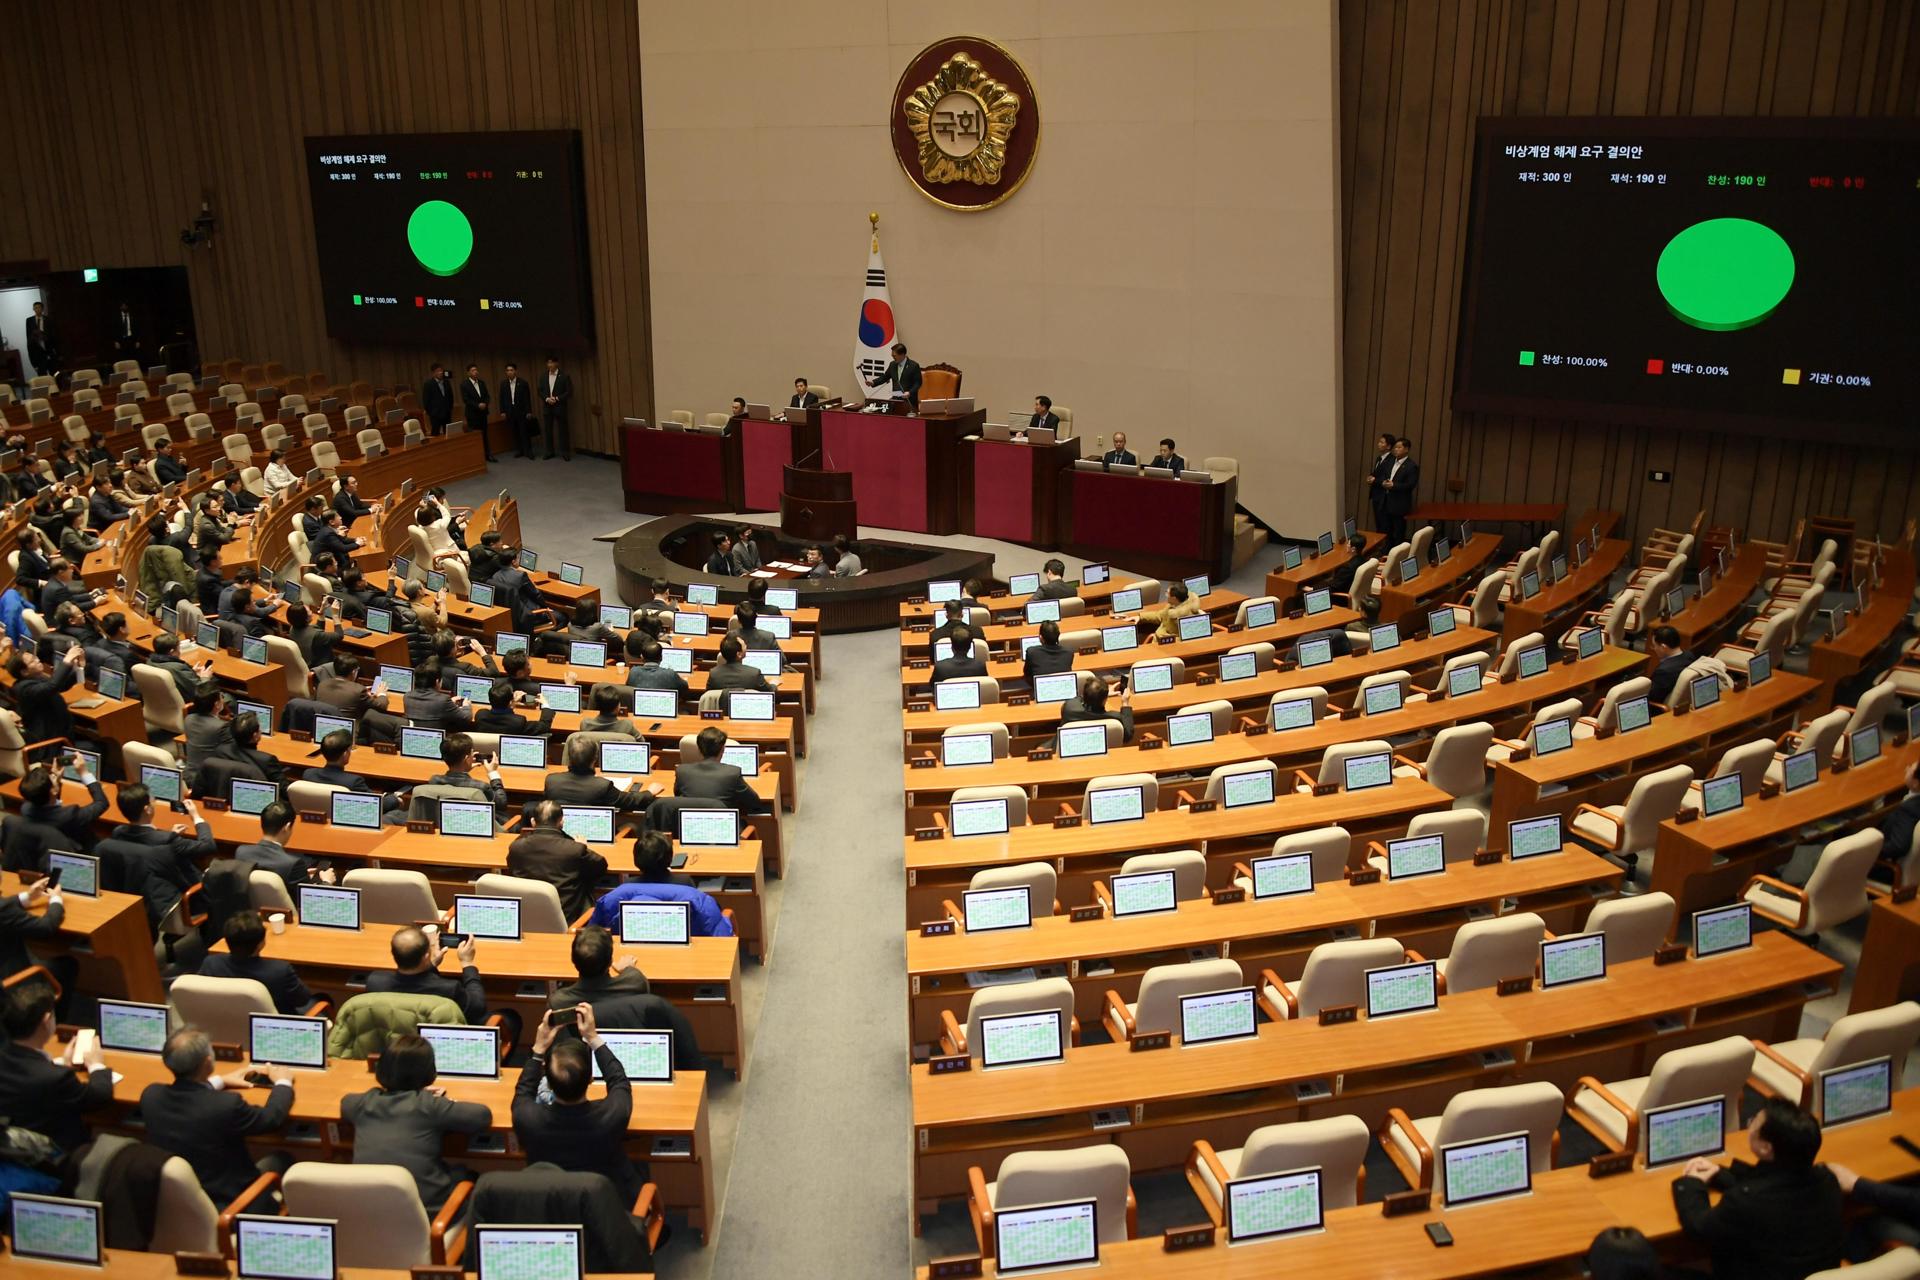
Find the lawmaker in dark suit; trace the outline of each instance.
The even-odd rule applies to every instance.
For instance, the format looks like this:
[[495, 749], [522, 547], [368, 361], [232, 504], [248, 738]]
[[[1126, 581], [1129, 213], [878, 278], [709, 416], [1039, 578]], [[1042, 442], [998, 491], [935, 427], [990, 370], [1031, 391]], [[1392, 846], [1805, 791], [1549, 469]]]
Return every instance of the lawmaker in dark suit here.
[[1048, 620], [1039, 625], [1040, 643], [1027, 649], [1023, 658], [1024, 675], [1029, 684], [1038, 676], [1072, 670], [1075, 652], [1059, 644], [1060, 630], [1058, 623]]
[[[19, 983], [0, 994], [0, 1025], [5, 1031], [5, 1042], [0, 1044], [0, 1114], [9, 1117], [12, 1123], [47, 1137], [70, 1154], [89, 1141], [91, 1136], [82, 1116], [112, 1104], [112, 1072], [105, 1066], [97, 1038], [86, 1061], [88, 1069], [84, 1081], [71, 1067], [54, 1062], [46, 1053], [56, 1036], [55, 998], [52, 987], [42, 980]], [[58, 909], [50, 908], [58, 925]]]
[[1419, 466], [1410, 456], [1411, 440], [1403, 436], [1395, 441], [1392, 457], [1384, 482], [1383, 514], [1385, 521], [1386, 546], [1390, 549], [1407, 539], [1407, 519], [1414, 506], [1414, 496], [1419, 480]]
[[743, 689], [767, 691], [770, 687], [764, 675], [758, 668], [747, 665], [741, 660], [746, 648], [738, 635], [730, 633], [722, 638], [719, 649], [719, 661], [708, 672], [707, 689]]
[[182, 798], [185, 815], [194, 826], [175, 823], [170, 830], [161, 830], [153, 825], [154, 804], [147, 786], [136, 783], [121, 786], [117, 803], [126, 821], [114, 829], [98, 847], [103, 859], [117, 866], [122, 890], [144, 897], [150, 925], [157, 927], [189, 887], [200, 881], [200, 861], [212, 857], [218, 849], [210, 827], [202, 818], [190, 795]]
[[507, 363], [498, 391], [498, 402], [514, 444], [516, 456], [532, 459], [532, 391], [527, 381], [519, 377], [516, 363]]
[[549, 1008], [560, 1009], [606, 997], [648, 994], [649, 982], [636, 964], [636, 957], [630, 953], [614, 960], [614, 937], [607, 928], [589, 925], [575, 933], [571, 947], [571, 957], [577, 976], [575, 983], [556, 989], [549, 997]]
[[674, 795], [681, 797], [715, 799], [746, 814], [767, 813], [767, 806], [752, 789], [739, 767], [725, 762], [722, 757], [726, 742], [725, 732], [715, 726], [700, 730], [695, 741], [701, 759], [681, 762], [676, 770]]
[[1058, 432], [1060, 424], [1059, 416], [1052, 412], [1052, 401], [1047, 395], [1035, 396], [1032, 417], [1027, 429], [1031, 431], [1037, 429], [1049, 429]]
[[949, 678], [983, 677], [988, 674], [985, 660], [975, 652], [971, 627], [961, 625], [951, 632], [952, 656], [934, 663], [930, 683], [937, 684]]
[[1920, 778], [1916, 774], [1916, 765], [1909, 765], [1905, 774], [1905, 792], [1900, 802], [1883, 821], [1880, 827], [1883, 838], [1881, 860], [1897, 864], [1904, 862], [1912, 847], [1915, 829], [1920, 825]]
[[[580, 1040], [556, 1041], [558, 1032], [551, 1010], [543, 1019], [533, 1041], [531, 1055], [515, 1087], [512, 1109], [515, 1131], [528, 1162], [548, 1162], [572, 1172], [598, 1172], [608, 1177], [628, 1204], [637, 1198], [645, 1177], [626, 1156], [625, 1141], [632, 1100], [631, 1085], [619, 1059], [599, 1034], [590, 1004], [580, 1004], [577, 1017]], [[592, 1063], [597, 1063], [605, 1084], [604, 1098], [587, 1099]], [[553, 1105], [543, 1105], [537, 1095], [544, 1079], [553, 1094]]]
[[295, 821], [293, 810], [286, 802], [276, 801], [264, 807], [260, 815], [261, 838], [258, 842], [240, 846], [235, 854], [238, 859], [280, 878], [290, 899], [298, 903], [298, 886], [314, 882], [314, 865], [311, 858], [286, 848], [286, 842], [292, 833]]
[[809, 390], [808, 380], [804, 377], [794, 379], [794, 392], [789, 404], [789, 408], [814, 408], [819, 406], [821, 397]]
[[1186, 467], [1186, 460], [1177, 453], [1174, 440], [1169, 437], [1160, 439], [1158, 452], [1145, 463], [1146, 468], [1157, 468], [1170, 470], [1175, 477], [1179, 476]]
[[[61, 800], [62, 786], [58, 763], [52, 767], [37, 765], [28, 770], [19, 784], [22, 801], [20, 819], [59, 842], [49, 847], [80, 851], [91, 849], [94, 839], [93, 825], [108, 809], [108, 800], [99, 780], [94, 777], [84, 757], [75, 755], [80, 781], [89, 793], [89, 803], [82, 805], [67, 804]], [[7, 866], [11, 869], [19, 869], [9, 846]], [[45, 863], [43, 858], [31, 864], [38, 870]]]
[[59, 369], [58, 351], [52, 335], [44, 302], [34, 302], [32, 315], [26, 320], [26, 346], [28, 359], [38, 376], [45, 376], [57, 373]]
[[626, 683], [631, 688], [673, 690], [682, 702], [689, 696], [689, 687], [683, 675], [662, 665], [663, 649], [657, 640], [637, 629], [628, 633], [626, 644], [629, 665]]
[[72, 644], [50, 669], [30, 648], [17, 648], [7, 661], [7, 670], [13, 681], [14, 704], [21, 721], [20, 729], [25, 741], [31, 743], [73, 736], [73, 718], [69, 706], [61, 695], [76, 683], [85, 665], [85, 653], [78, 644]]
[[358, 490], [358, 477], [351, 473], [343, 473], [340, 483], [340, 489], [333, 499], [332, 506], [340, 515], [344, 523], [350, 526], [353, 521], [374, 514], [373, 507], [361, 500]]
[[1061, 705], [1061, 726], [1084, 720], [1116, 720], [1122, 725], [1122, 742], [1131, 741], [1134, 729], [1134, 722], [1130, 704], [1131, 690], [1121, 694], [1119, 708], [1109, 710], [1108, 701], [1110, 687], [1104, 679], [1096, 679], [1083, 686], [1083, 693]]
[[466, 424], [469, 431], [478, 433], [481, 437], [486, 460], [490, 462], [494, 461], [487, 433], [487, 423], [491, 404], [486, 383], [480, 376], [478, 364], [470, 364], [460, 388]]
[[[1672, 1199], [1684, 1235], [1710, 1251], [1713, 1275], [1748, 1280], [1796, 1280], [1840, 1265], [1845, 1243], [1843, 1196], [1832, 1170], [1814, 1163], [1821, 1145], [1820, 1124], [1810, 1114], [1786, 1100], [1768, 1099], [1746, 1128], [1756, 1163], [1735, 1160], [1726, 1168], [1703, 1156], [1689, 1160], [1672, 1186]], [[1722, 1193], [1718, 1205], [1710, 1204], [1709, 1188]]]
[[438, 964], [448, 952], [416, 926], [403, 926], [393, 934], [389, 945], [396, 967], [391, 971], [377, 971], [368, 973], [366, 991], [439, 996], [453, 1001], [460, 1006], [468, 1025], [482, 1025], [487, 1019], [485, 992], [476, 962], [476, 946], [471, 936], [464, 939], [455, 951], [461, 970], [458, 979], [438, 972]]
[[430, 423], [431, 435], [443, 435], [451, 419], [454, 406], [454, 395], [450, 377], [445, 364], [436, 362], [433, 366], [430, 377], [423, 386], [421, 396], [421, 406]]
[[434, 1047], [418, 1035], [408, 1032], [387, 1043], [374, 1072], [380, 1088], [341, 1098], [341, 1118], [354, 1126], [353, 1157], [355, 1164], [397, 1164], [412, 1173], [424, 1209], [435, 1217], [459, 1182], [472, 1177], [469, 1170], [449, 1164], [443, 1156], [447, 1134], [478, 1135], [490, 1130], [494, 1116], [487, 1104], [456, 1101], [430, 1089], [437, 1075]]
[[1065, 569], [1064, 562], [1057, 558], [1050, 558], [1043, 565], [1042, 580], [1033, 594], [1033, 599], [1042, 600], [1069, 599], [1077, 596], [1076, 584], [1064, 579]]
[[140, 340], [139, 326], [135, 323], [127, 303], [122, 302], [113, 320], [112, 350], [116, 360], [126, 359], [139, 360]]
[[572, 920], [592, 908], [598, 881], [608, 873], [606, 860], [583, 843], [570, 837], [561, 829], [562, 805], [551, 799], [542, 799], [531, 806], [528, 816], [530, 824], [509, 846], [506, 862], [507, 874], [553, 884], [567, 919]]
[[895, 397], [904, 397], [911, 408], [917, 411], [923, 378], [921, 365], [908, 358], [906, 344], [896, 343], [891, 347], [892, 359], [878, 379], [869, 380], [867, 386], [875, 388], [884, 386], [889, 387]]
[[569, 419], [569, 406], [573, 388], [570, 375], [561, 370], [558, 359], [550, 356], [546, 363], [546, 372], [541, 376], [538, 392], [543, 409], [543, 417], [546, 439], [546, 461], [554, 458], [556, 445], [567, 461], [572, 459]]
[[294, 1092], [292, 1076], [284, 1067], [247, 1068], [265, 1071], [274, 1082], [263, 1106], [254, 1106], [242, 1096], [249, 1088], [242, 1070], [221, 1078], [215, 1075], [211, 1044], [205, 1032], [189, 1027], [173, 1032], [166, 1040], [161, 1060], [175, 1077], [170, 1084], [152, 1083], [141, 1093], [139, 1107], [146, 1126], [145, 1140], [189, 1161], [201, 1185], [216, 1206], [224, 1206], [240, 1196], [262, 1171], [284, 1172], [291, 1160], [285, 1153], [276, 1153], [255, 1163], [248, 1150], [245, 1139], [281, 1128], [291, 1110]]
[[1386, 527], [1385, 504], [1386, 490], [1384, 482], [1393, 463], [1392, 449], [1395, 438], [1391, 433], [1381, 433], [1376, 440], [1376, 454], [1370, 469], [1368, 479], [1368, 501], [1373, 514], [1373, 528], [1384, 531]]
[[1651, 687], [1649, 694], [1650, 703], [1670, 706], [1678, 679], [1692, 661], [1692, 655], [1684, 649], [1681, 635], [1676, 628], [1663, 624], [1652, 629], [1648, 636], [1647, 647], [1654, 660], [1654, 666], [1650, 673]]
[[1127, 438], [1124, 432], [1115, 432], [1113, 439], [1113, 447], [1104, 454], [1101, 460], [1105, 466], [1124, 465], [1132, 466], [1138, 464], [1138, 457], [1126, 448]]
[[648, 808], [657, 793], [657, 786], [636, 778], [624, 791], [610, 779], [596, 772], [599, 743], [591, 737], [569, 737], [564, 753], [565, 771], [546, 775], [542, 792], [546, 799], [562, 805], [578, 806], [611, 807], [622, 812], [638, 812]]
[[265, 924], [258, 910], [248, 909], [235, 912], [228, 917], [223, 931], [229, 952], [209, 952], [200, 964], [200, 977], [248, 979], [260, 982], [268, 991], [279, 1013], [290, 1015], [304, 1015], [314, 1004], [314, 996], [296, 971], [287, 960], [263, 957], [259, 954], [267, 935]]

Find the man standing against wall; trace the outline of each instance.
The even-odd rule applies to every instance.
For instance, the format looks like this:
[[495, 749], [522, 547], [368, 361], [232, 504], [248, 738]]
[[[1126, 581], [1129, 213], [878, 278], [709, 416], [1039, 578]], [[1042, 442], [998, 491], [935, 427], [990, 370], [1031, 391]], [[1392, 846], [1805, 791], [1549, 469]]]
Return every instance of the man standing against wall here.
[[549, 356], [546, 363], [546, 371], [541, 380], [540, 391], [543, 406], [546, 441], [545, 459], [550, 460], [555, 456], [556, 442], [566, 460], [572, 460], [568, 411], [572, 388], [570, 375], [561, 370], [557, 357]]

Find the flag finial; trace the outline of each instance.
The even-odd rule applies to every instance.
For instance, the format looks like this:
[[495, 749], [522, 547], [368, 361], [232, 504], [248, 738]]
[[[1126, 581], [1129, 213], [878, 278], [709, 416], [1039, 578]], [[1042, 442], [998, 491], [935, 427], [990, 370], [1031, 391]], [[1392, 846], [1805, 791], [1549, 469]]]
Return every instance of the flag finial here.
[[872, 238], [871, 251], [878, 252], [877, 227], [880, 216], [877, 211], [869, 212], [869, 218], [872, 231]]

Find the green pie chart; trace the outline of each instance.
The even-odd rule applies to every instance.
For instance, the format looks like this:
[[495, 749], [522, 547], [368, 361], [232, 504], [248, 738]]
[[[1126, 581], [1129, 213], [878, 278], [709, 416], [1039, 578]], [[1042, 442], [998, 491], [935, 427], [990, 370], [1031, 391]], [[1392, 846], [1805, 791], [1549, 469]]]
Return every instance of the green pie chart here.
[[470, 260], [474, 243], [473, 228], [467, 217], [457, 206], [442, 200], [430, 200], [419, 205], [410, 215], [407, 226], [408, 245], [416, 260], [428, 271], [440, 276], [451, 276], [459, 272]]
[[1690, 325], [1710, 331], [1731, 331], [1753, 326], [1768, 318], [1786, 297], [1795, 279], [1795, 258], [1789, 245], [1776, 231], [1758, 222], [1741, 218], [1715, 218], [1690, 225], [1671, 239], [1659, 255], [1655, 274], [1660, 292], [1673, 314]]

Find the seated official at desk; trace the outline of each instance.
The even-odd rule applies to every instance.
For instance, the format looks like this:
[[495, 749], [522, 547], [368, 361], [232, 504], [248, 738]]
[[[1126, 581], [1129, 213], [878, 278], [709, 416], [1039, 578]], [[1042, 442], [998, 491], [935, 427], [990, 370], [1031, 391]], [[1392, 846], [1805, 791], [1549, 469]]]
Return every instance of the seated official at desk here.
[[640, 737], [639, 731], [626, 716], [629, 703], [620, 686], [602, 683], [594, 685], [590, 699], [595, 715], [583, 717], [578, 732], [590, 734], [617, 734], [629, 737]]
[[141, 783], [122, 784], [116, 801], [125, 820], [96, 846], [107, 864], [118, 863], [121, 890], [144, 898], [150, 928], [155, 934], [188, 888], [201, 880], [200, 862], [218, 852], [210, 827], [201, 816], [190, 794], [180, 801], [186, 818], [193, 824], [191, 835], [186, 824], [174, 823], [164, 832], [153, 825], [154, 803], [149, 789]]
[[1146, 468], [1157, 468], [1170, 470], [1177, 478], [1187, 466], [1184, 458], [1176, 452], [1176, 445], [1174, 439], [1166, 437], [1160, 440], [1157, 454], [1146, 462]]
[[462, 939], [455, 952], [462, 971], [457, 979], [438, 972], [438, 964], [446, 952], [436, 936], [431, 938], [417, 926], [402, 926], [391, 936], [390, 947], [395, 970], [371, 972], [367, 978], [367, 991], [444, 997], [458, 1003], [469, 1026], [484, 1024], [487, 1014], [484, 988], [476, 962], [477, 948], [471, 935]]
[[207, 756], [191, 783], [196, 794], [225, 798], [231, 778], [239, 777], [285, 785], [285, 769], [274, 756], [259, 749], [262, 727], [256, 714], [250, 711], [237, 714], [231, 723], [231, 741]]
[[711, 538], [711, 550], [704, 567], [706, 573], [731, 576], [734, 571], [731, 557], [732, 543], [730, 536], [725, 531], [714, 533]]
[[[531, 1055], [515, 1088], [512, 1110], [515, 1133], [529, 1163], [548, 1162], [570, 1172], [599, 1172], [611, 1180], [625, 1203], [632, 1204], [645, 1181], [644, 1169], [636, 1169], [625, 1151], [626, 1130], [631, 1114], [631, 1085], [618, 1057], [599, 1034], [590, 1003], [576, 1005], [579, 1039], [559, 1039], [554, 1010], [546, 1012], [535, 1034]], [[586, 1096], [596, 1062], [607, 1088], [604, 1098], [589, 1100]], [[552, 1105], [544, 1105], [539, 1095], [543, 1081], [551, 1091]]]
[[738, 635], [748, 650], [771, 652], [780, 655], [783, 669], [785, 662], [778, 638], [771, 633], [758, 627], [759, 612], [751, 602], [743, 600], [735, 605], [733, 617], [728, 622], [728, 632]]
[[1038, 632], [1040, 643], [1027, 649], [1023, 657], [1023, 675], [1030, 685], [1037, 676], [1072, 670], [1075, 651], [1060, 645], [1060, 624], [1050, 619], [1039, 624]]
[[717, 727], [701, 729], [695, 740], [699, 758], [691, 761], [682, 760], [676, 768], [674, 795], [681, 797], [716, 799], [746, 814], [761, 814], [767, 812], [767, 806], [751, 788], [739, 767], [725, 762], [722, 757], [727, 741], [725, 732]]
[[854, 545], [845, 534], [836, 534], [833, 539], [832, 546], [835, 553], [832, 575], [837, 578], [850, 578], [858, 576], [863, 570], [862, 560], [857, 553]]
[[596, 771], [600, 743], [592, 737], [570, 735], [562, 752], [566, 771], [546, 775], [542, 792], [546, 799], [562, 805], [608, 807], [624, 812], [644, 811], [663, 790], [658, 784], [635, 779], [624, 789]]
[[1680, 634], [1676, 628], [1663, 624], [1652, 629], [1648, 636], [1647, 647], [1655, 662], [1650, 674], [1651, 688], [1649, 695], [1650, 702], [1662, 705], [1670, 705], [1677, 680], [1694, 658], [1684, 649]]
[[388, 1042], [375, 1068], [378, 1089], [347, 1095], [341, 1099], [341, 1118], [353, 1126], [353, 1164], [400, 1165], [412, 1175], [427, 1215], [436, 1216], [459, 1182], [473, 1179], [473, 1171], [448, 1162], [443, 1155], [447, 1134], [474, 1136], [490, 1131], [494, 1118], [487, 1104], [455, 1101], [433, 1087], [438, 1072], [433, 1045], [414, 1033], [403, 1034]]
[[36, 977], [0, 991], [0, 1027], [7, 1037], [0, 1047], [0, 1113], [16, 1125], [47, 1137], [71, 1154], [91, 1138], [83, 1115], [107, 1107], [112, 1101], [112, 1072], [105, 1066], [97, 1036], [92, 1043], [85, 1062], [88, 1071], [84, 1080], [71, 1067], [48, 1056], [47, 1048], [56, 1038], [56, 1001], [52, 986]]
[[51, 890], [42, 879], [19, 893], [0, 897], [0, 977], [6, 977], [39, 964], [47, 968], [62, 986], [62, 1006], [68, 1001], [78, 970], [77, 960], [66, 954], [37, 957], [29, 948], [29, 944], [57, 939], [64, 919], [63, 897], [56, 889]]
[[[0, 831], [4, 831], [4, 867], [9, 870], [44, 870], [47, 850], [89, 851], [94, 845], [93, 825], [108, 809], [108, 798], [83, 755], [69, 751], [51, 766], [38, 764], [29, 769], [19, 785], [22, 799], [21, 813], [0, 819]], [[60, 802], [59, 773], [65, 760], [72, 760], [91, 800], [84, 807]]]
[[1127, 438], [1124, 432], [1115, 432], [1113, 439], [1113, 447], [1104, 454], [1101, 460], [1105, 466], [1122, 465], [1133, 466], [1138, 464], [1138, 457], [1126, 448]]
[[951, 634], [952, 656], [935, 662], [932, 668], [931, 683], [936, 684], [951, 678], [984, 677], [988, 674], [985, 660], [975, 652], [972, 628], [963, 625], [955, 628]]
[[278, 876], [283, 883], [289, 898], [297, 902], [299, 885], [311, 882], [334, 883], [332, 868], [316, 872], [313, 859], [285, 847], [295, 825], [294, 810], [282, 800], [267, 805], [259, 815], [261, 834], [259, 841], [238, 847], [236, 858], [254, 868]]
[[761, 670], [742, 662], [745, 646], [737, 634], [728, 634], [720, 641], [718, 661], [707, 673], [707, 689], [744, 689], [767, 692], [771, 688]]
[[[1737, 1160], [1725, 1169], [1703, 1156], [1689, 1160], [1671, 1190], [1683, 1234], [1710, 1250], [1713, 1275], [1751, 1280], [1801, 1280], [1812, 1273], [1841, 1265], [1844, 1229], [1841, 1189], [1832, 1171], [1814, 1163], [1821, 1144], [1820, 1124], [1810, 1113], [1782, 1099], [1769, 1099], [1747, 1125], [1755, 1164]], [[1722, 1192], [1718, 1205], [1709, 1204], [1709, 1188]]]
[[1134, 720], [1130, 705], [1131, 690], [1122, 686], [1117, 709], [1108, 710], [1109, 693], [1117, 686], [1102, 678], [1096, 677], [1082, 682], [1080, 695], [1066, 701], [1061, 708], [1061, 727], [1079, 721], [1117, 720], [1122, 725], [1122, 742], [1130, 742], [1134, 731]]
[[1038, 600], [1069, 599], [1077, 596], [1076, 584], [1065, 580], [1066, 566], [1059, 558], [1049, 558], [1042, 566], [1042, 581], [1033, 593], [1032, 598]]
[[171, 633], [162, 632], [151, 637], [152, 652], [146, 660], [147, 664], [166, 672], [173, 680], [184, 701], [192, 702], [200, 684], [211, 676], [213, 667], [212, 659], [204, 659], [197, 667], [190, 664], [179, 656], [179, 638]]
[[13, 697], [23, 739], [30, 743], [73, 737], [74, 723], [70, 707], [61, 695], [77, 683], [85, 665], [85, 653], [78, 644], [72, 644], [50, 669], [31, 648], [17, 648], [7, 661], [7, 671], [13, 681]]
[[225, 953], [209, 952], [201, 962], [199, 973], [201, 977], [252, 980], [261, 983], [269, 993], [279, 1013], [293, 1015], [303, 1015], [314, 1003], [314, 996], [292, 965], [284, 960], [260, 956], [267, 934], [266, 924], [257, 910], [245, 909], [231, 913], [222, 931], [229, 950]]
[[[139, 1107], [146, 1127], [145, 1140], [189, 1161], [203, 1190], [220, 1207], [239, 1197], [261, 1172], [284, 1173], [291, 1164], [291, 1155], [280, 1150], [253, 1160], [245, 1138], [280, 1129], [292, 1109], [295, 1082], [287, 1068], [271, 1065], [246, 1068], [218, 1077], [209, 1036], [198, 1028], [184, 1027], [167, 1036], [161, 1056], [174, 1081], [148, 1085], [141, 1093]], [[264, 1071], [273, 1082], [263, 1107], [245, 1101], [250, 1071]]]
[[1038, 395], [1034, 398], [1032, 416], [1027, 430], [1045, 429], [1058, 432], [1060, 425], [1060, 419], [1052, 410], [1052, 401], [1047, 395]]
[[636, 628], [627, 635], [626, 648], [629, 661], [626, 683], [629, 688], [673, 690], [683, 703], [689, 696], [690, 692], [686, 679], [680, 673], [662, 665], [663, 650], [658, 640], [645, 634]]
[[1904, 774], [1905, 786], [1900, 803], [1887, 814], [1880, 827], [1884, 839], [1880, 859], [1898, 864], [1905, 860], [1912, 848], [1916, 826], [1920, 824], [1920, 761], [1908, 766]]
[[[1350, 597], [1353, 583], [1359, 568], [1366, 558], [1366, 541], [1363, 535], [1356, 533], [1347, 540], [1348, 555], [1345, 560], [1331, 572], [1328, 585], [1332, 594]], [[1377, 613], [1377, 599], [1372, 604]]]
[[637, 964], [637, 957], [630, 953], [614, 957], [614, 935], [606, 927], [587, 925], [578, 930], [573, 937], [570, 954], [577, 976], [573, 984], [557, 988], [549, 998], [549, 1008], [562, 1009], [603, 998], [649, 994], [649, 983]]
[[1180, 618], [1204, 612], [1201, 602], [1193, 598], [1184, 582], [1171, 582], [1166, 587], [1167, 604], [1160, 608], [1141, 611], [1134, 620], [1139, 623], [1154, 626], [1157, 637], [1178, 638]]
[[758, 617], [782, 616], [783, 612], [780, 608], [769, 603], [767, 599], [768, 587], [766, 577], [750, 579], [746, 586], [747, 600], [753, 603]]
[[1834, 1176], [1841, 1190], [1853, 1203], [1876, 1211], [1873, 1217], [1857, 1224], [1849, 1234], [1848, 1260], [1856, 1264], [1870, 1261], [1884, 1250], [1896, 1246], [1920, 1247], [1920, 1186], [1880, 1181], [1862, 1177], [1846, 1166], [1831, 1164], [1826, 1167]]
[[473, 770], [479, 761], [474, 751], [472, 739], [466, 732], [449, 733], [441, 742], [441, 753], [445, 769], [428, 780], [428, 785], [464, 788], [472, 794], [460, 798], [493, 803], [497, 812], [502, 812], [507, 801], [507, 794], [495, 759], [490, 752], [484, 763], [487, 775], [484, 783], [473, 776]]
[[555, 712], [552, 707], [540, 707], [537, 719], [530, 719], [514, 710], [515, 688], [509, 679], [501, 678], [493, 681], [489, 687], [488, 705], [476, 713], [473, 719], [473, 728], [478, 731], [501, 734], [524, 734], [545, 735], [551, 725]]
[[806, 377], [796, 377], [794, 381], [794, 390], [788, 408], [814, 408], [820, 405], [820, 397], [809, 390], [809, 383]]
[[969, 625], [967, 610], [969, 608], [958, 599], [945, 601], [942, 607], [942, 620], [931, 632], [928, 637], [929, 646], [937, 645], [940, 640], [950, 638], [953, 632], [958, 628]]
[[[344, 767], [353, 747], [353, 735], [344, 729], [329, 732], [320, 742], [320, 753], [325, 763], [323, 767], [307, 771], [303, 780], [335, 786], [358, 792], [373, 792], [377, 790], [365, 777], [349, 771]], [[397, 814], [407, 807], [410, 791], [381, 791], [381, 807], [384, 814]]]
[[675, 879], [672, 872], [672, 842], [660, 832], [644, 832], [635, 839], [633, 857], [641, 879], [627, 882], [601, 896], [595, 905], [590, 923], [605, 928], [619, 928], [620, 903], [626, 901], [684, 901], [692, 904], [691, 925], [694, 936], [734, 937], [734, 928], [712, 895]]

